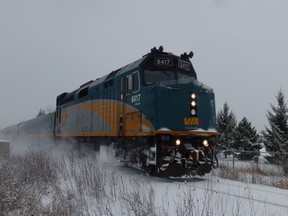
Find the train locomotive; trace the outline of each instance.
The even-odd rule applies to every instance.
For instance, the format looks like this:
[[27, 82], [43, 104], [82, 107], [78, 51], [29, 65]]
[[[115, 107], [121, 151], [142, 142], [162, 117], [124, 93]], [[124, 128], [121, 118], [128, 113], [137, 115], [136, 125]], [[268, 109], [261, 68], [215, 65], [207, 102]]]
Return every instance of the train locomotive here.
[[197, 75], [190, 60], [194, 53], [184, 53], [179, 56], [163, 51], [163, 46], [152, 48], [150, 52], [138, 60], [108, 74], [101, 78], [87, 82], [74, 91], [61, 93], [57, 98], [55, 112], [6, 128], [7, 132], [15, 131], [19, 134], [27, 134], [34, 137], [43, 136], [49, 136], [57, 140], [62, 139], [72, 138], [82, 143], [93, 143], [97, 146], [105, 140], [106, 145], [113, 143], [116, 156], [126, 164], [139, 167], [152, 175], [166, 176], [203, 175], [210, 172], [215, 165], [216, 159], [213, 149], [213, 138], [219, 134], [215, 129], [216, 124], [215, 103], [213, 90], [197, 80]]

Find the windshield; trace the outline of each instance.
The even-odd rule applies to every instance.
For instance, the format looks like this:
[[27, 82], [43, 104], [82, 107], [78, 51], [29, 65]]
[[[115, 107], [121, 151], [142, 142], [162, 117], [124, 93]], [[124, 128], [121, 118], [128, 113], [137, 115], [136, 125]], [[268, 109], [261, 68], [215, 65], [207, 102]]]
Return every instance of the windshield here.
[[193, 78], [192, 74], [185, 73], [181, 72], [165, 71], [157, 71], [145, 70], [144, 73], [144, 80], [145, 84], [153, 84], [167, 81], [184, 79], [191, 78]]

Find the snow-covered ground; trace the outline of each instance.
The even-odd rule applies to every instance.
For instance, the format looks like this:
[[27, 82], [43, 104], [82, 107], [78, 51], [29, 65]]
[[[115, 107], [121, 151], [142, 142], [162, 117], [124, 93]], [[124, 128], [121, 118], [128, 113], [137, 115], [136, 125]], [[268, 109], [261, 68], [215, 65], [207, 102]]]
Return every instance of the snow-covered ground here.
[[[225, 215], [229, 216], [233, 215], [262, 216], [279, 215], [284, 216], [288, 215], [288, 190], [279, 189], [261, 185], [251, 184], [219, 178], [212, 174], [207, 175], [203, 177], [187, 178], [175, 178], [169, 179], [147, 176], [145, 172], [119, 165], [118, 160], [111, 160], [112, 151], [104, 148], [99, 156], [99, 152], [85, 151], [82, 156], [74, 154], [75, 151], [70, 146], [65, 144], [61, 145], [50, 144], [48, 145], [43, 143], [40, 148], [45, 154], [53, 158], [53, 161], [58, 163], [57, 169], [60, 170], [57, 185], [53, 185], [41, 194], [44, 208], [59, 202], [58, 210], [73, 209], [74, 215], [138, 215], [165, 216], [206, 215], [221, 216]], [[12, 146], [12, 154], [21, 154], [21, 151], [28, 150], [21, 145]], [[58, 192], [59, 188], [63, 192]]]
[[163, 210], [167, 211], [168, 215], [176, 215], [177, 212], [183, 211], [183, 215], [189, 215], [188, 213], [192, 213], [191, 215], [257, 215], [261, 216], [268, 215], [288, 215], [288, 191], [271, 187], [243, 183], [236, 181], [227, 180], [215, 177], [211, 175], [203, 177], [193, 178], [164, 179], [146, 176], [145, 174], [130, 168], [120, 167], [115, 168], [117, 175], [121, 177], [126, 184], [130, 184], [135, 181], [139, 182], [140, 180], [144, 184], [151, 185], [155, 192], [155, 205], [158, 210]]
[[[262, 216], [267, 215], [288, 215], [288, 190], [285, 190], [261, 185], [244, 183], [236, 181], [228, 180], [216, 177], [212, 174], [203, 177], [187, 178], [178, 178], [166, 179], [148, 176], [143, 172], [133, 169], [116, 165], [112, 163], [107, 163], [106, 159], [102, 157], [102, 162], [114, 170], [127, 186], [133, 182], [141, 182], [148, 187], [152, 187], [155, 193], [155, 206], [161, 215], [164, 211], [169, 215], [228, 215], [257, 215]], [[261, 166], [267, 166], [262, 163]], [[220, 164], [223, 162], [220, 159]]]

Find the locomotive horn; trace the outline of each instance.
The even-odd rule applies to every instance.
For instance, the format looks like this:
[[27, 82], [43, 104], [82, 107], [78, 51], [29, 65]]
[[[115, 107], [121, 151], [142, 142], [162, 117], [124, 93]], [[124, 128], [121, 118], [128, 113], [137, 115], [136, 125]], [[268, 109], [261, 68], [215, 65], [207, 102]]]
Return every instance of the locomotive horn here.
[[158, 52], [163, 52], [163, 46], [161, 46], [163, 45], [159, 46], [158, 50], [156, 47], [154, 47], [151, 49], [151, 53]]
[[194, 54], [191, 50], [188, 56], [190, 58], [192, 58]]
[[188, 59], [193, 57], [193, 52], [191, 51], [188, 55], [185, 51], [182, 55], [181, 53], [181, 58], [185, 58]]
[[151, 53], [155, 52], [156, 51], [157, 51], [156, 47], [154, 47], [151, 49]]

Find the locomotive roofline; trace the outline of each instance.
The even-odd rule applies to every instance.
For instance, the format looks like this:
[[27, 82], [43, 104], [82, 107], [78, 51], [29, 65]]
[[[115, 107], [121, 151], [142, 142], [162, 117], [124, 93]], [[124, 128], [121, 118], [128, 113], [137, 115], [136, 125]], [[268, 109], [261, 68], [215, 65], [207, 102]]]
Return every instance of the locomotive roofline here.
[[143, 66], [146, 62], [150, 60], [154, 57], [160, 55], [169, 55], [174, 58], [181, 59], [188, 61], [191, 64], [192, 70], [195, 74], [195, 80], [197, 80], [197, 76], [192, 64], [189, 59], [190, 57], [191, 59], [193, 55], [193, 51], [188, 54], [186, 52], [178, 56], [171, 53], [163, 52], [163, 48], [161, 45], [158, 50], [156, 47], [152, 48], [150, 52], [139, 59], [118, 69], [113, 71], [108, 74], [96, 79], [97, 80], [91, 80], [83, 84], [77, 89], [71, 92], [65, 92], [57, 96], [60, 98], [70, 94], [79, 94], [80, 91], [86, 88], [90, 89], [91, 88], [101, 84], [107, 81], [114, 79], [114, 78], [125, 74], [138, 69]]

